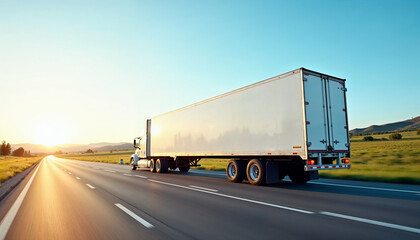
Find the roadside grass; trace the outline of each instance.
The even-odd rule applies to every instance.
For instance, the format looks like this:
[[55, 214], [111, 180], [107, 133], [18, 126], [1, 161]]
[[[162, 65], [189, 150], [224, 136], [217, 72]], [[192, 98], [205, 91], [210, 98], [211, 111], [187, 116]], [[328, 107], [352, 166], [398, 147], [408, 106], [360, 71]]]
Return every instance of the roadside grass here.
[[[363, 136], [355, 136], [351, 138], [351, 155], [350, 162], [352, 165], [352, 169], [334, 170], [325, 170], [320, 172], [320, 177], [372, 181], [376, 181], [396, 183], [420, 184], [420, 135], [416, 135], [416, 131], [402, 132], [402, 140], [389, 140], [363, 141]], [[114, 163], [119, 164], [119, 159], [124, 159], [124, 164], [129, 164], [130, 157], [135, 151], [120, 151], [111, 153], [75, 154], [70, 154], [56, 155], [59, 157], [80, 160], [101, 162]], [[200, 169], [221, 171], [225, 171], [228, 159], [203, 159], [198, 163], [202, 165], [191, 169]], [[379, 134], [377, 135], [371, 135], [376, 139], [388, 139], [390, 134]]]
[[38, 161], [42, 159], [44, 157], [23, 157], [5, 156], [1, 156], [0, 159], [0, 184], [8, 179], [21, 172], [28, 168]]
[[54, 155], [57, 157], [61, 158], [65, 158], [77, 160], [88, 161], [98, 162], [111, 163], [119, 164], [120, 163], [120, 159], [123, 159], [123, 163], [125, 164], [129, 164], [129, 163], [131, 156], [134, 152], [134, 150], [127, 150], [123, 151], [113, 151], [112, 153], [108, 152], [102, 152], [87, 154], [86, 153], [80, 154], [66, 154]]
[[[416, 135], [416, 130], [409, 132], [402, 132], [402, 140], [396, 140], [363, 141], [363, 136], [355, 136], [351, 138], [351, 155], [350, 162], [353, 168], [349, 170], [344, 169], [342, 170], [320, 171], [320, 176], [323, 177], [360, 180], [371, 181], [376, 181], [400, 183], [420, 184], [420, 135]], [[390, 134], [371, 135], [376, 139], [388, 138]]]

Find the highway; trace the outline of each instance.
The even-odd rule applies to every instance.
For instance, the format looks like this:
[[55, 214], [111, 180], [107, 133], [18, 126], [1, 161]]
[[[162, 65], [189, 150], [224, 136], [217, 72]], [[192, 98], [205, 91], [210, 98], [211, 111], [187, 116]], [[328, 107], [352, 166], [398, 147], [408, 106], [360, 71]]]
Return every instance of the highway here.
[[0, 238], [11, 239], [382, 239], [420, 239], [420, 186], [325, 179], [314, 181], [302, 185], [290, 183], [287, 179], [279, 184], [267, 186], [256, 186], [245, 183], [230, 183], [223, 172], [195, 170], [185, 173], [174, 171], [164, 174], [151, 173], [147, 170], [131, 170], [130, 166], [63, 159], [50, 156], [43, 159], [31, 172], [0, 204]]

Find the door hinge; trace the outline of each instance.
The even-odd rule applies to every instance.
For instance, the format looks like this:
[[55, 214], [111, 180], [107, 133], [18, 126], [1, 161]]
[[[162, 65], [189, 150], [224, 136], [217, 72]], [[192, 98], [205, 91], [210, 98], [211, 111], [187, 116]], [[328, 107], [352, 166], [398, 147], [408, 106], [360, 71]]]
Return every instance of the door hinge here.
[[340, 142], [337, 140], [336, 140], [332, 143], [337, 144]]
[[324, 144], [327, 142], [327, 141], [323, 139], [324, 140], [319, 141]]

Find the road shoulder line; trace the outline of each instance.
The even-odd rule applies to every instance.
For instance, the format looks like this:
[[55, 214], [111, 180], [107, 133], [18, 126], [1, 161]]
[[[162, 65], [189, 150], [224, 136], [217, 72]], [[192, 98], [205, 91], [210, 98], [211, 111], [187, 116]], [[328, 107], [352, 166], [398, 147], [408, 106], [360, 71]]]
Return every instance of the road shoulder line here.
[[18, 197], [3, 219], [0, 224], [0, 239], [5, 239], [6, 236], [10, 227], [13, 222], [16, 215], [28, 191], [32, 183], [34, 178], [36, 175], [38, 170], [42, 163], [42, 159], [34, 173], [31, 177]]
[[356, 217], [345, 215], [328, 212], [319, 212], [319, 214], [327, 215], [329, 216], [346, 219], [361, 222], [376, 225], [385, 227], [390, 228], [406, 231], [413, 232], [419, 234], [420, 234], [420, 229], [410, 227], [394, 224], [383, 222], [367, 219]]

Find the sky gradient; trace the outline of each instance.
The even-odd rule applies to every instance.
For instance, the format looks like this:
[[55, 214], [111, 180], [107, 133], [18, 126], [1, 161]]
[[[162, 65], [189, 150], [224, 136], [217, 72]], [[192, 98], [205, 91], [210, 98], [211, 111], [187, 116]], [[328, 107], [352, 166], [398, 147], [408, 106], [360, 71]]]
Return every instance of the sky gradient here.
[[408, 119], [420, 115], [419, 77], [415, 74], [420, 67], [420, 1], [213, 1], [31, 1], [16, 1], [2, 0], [0, 6], [0, 138], [12, 143], [47, 143], [48, 139], [60, 136], [55, 143], [130, 142], [142, 130], [145, 119], [301, 67], [347, 79], [350, 129]]

